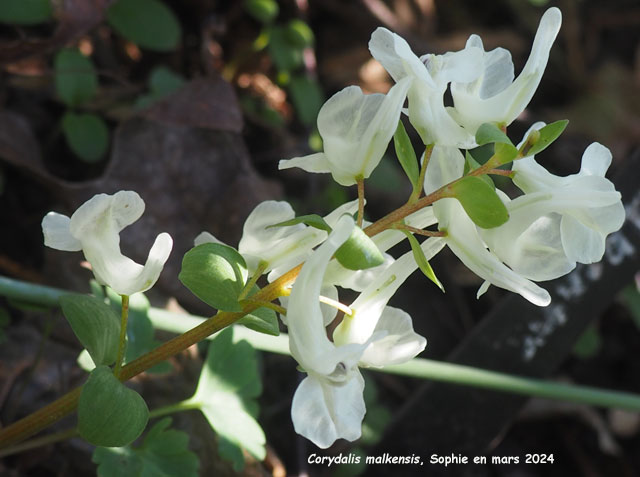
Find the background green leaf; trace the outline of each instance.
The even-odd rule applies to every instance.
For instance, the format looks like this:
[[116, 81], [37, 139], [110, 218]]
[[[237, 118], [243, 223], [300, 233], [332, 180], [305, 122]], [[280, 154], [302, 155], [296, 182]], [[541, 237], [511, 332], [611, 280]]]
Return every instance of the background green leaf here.
[[103, 300], [87, 295], [74, 295], [70, 294], [60, 297], [60, 303], [63, 313], [81, 344], [86, 348], [94, 363], [101, 365], [110, 365], [116, 361], [121, 326], [119, 317]]
[[204, 302], [216, 309], [235, 312], [243, 310], [237, 299], [243, 289], [247, 279], [247, 271], [246, 264], [242, 256], [234, 249], [226, 245], [210, 243], [204, 243], [192, 249], [183, 256], [182, 268], [178, 278], [188, 289]]
[[302, 48], [312, 46], [315, 40], [313, 32], [309, 26], [303, 21], [299, 19], [293, 19], [286, 25], [286, 33], [288, 41], [293, 45]]
[[270, 23], [276, 18], [279, 12], [279, 7], [276, 0], [244, 0], [244, 9], [252, 16], [259, 21], [263, 23]]
[[85, 113], [78, 114], [67, 110], [62, 119], [62, 128], [67, 142], [72, 151], [81, 159], [87, 162], [96, 162], [103, 158], [108, 149], [109, 143], [109, 133], [108, 128], [102, 118], [93, 114]]
[[0, 3], [0, 23], [14, 24], [19, 25], [31, 25], [45, 22], [51, 19], [52, 15], [52, 6], [50, 0], [2, 0]]
[[350, 270], [359, 270], [371, 268], [379, 265], [384, 262], [384, 257], [371, 238], [368, 237], [360, 227], [355, 227], [349, 239], [339, 248], [335, 254], [336, 258], [341, 265]]
[[446, 196], [454, 197], [459, 200], [467, 214], [476, 225], [483, 228], [492, 228], [501, 225], [507, 221], [509, 217], [507, 210], [494, 189], [480, 178], [473, 176], [466, 176], [450, 186], [451, 194]]
[[270, 30], [268, 49], [269, 54], [271, 58], [280, 72], [287, 72], [295, 69], [303, 64], [302, 50], [289, 42], [284, 27], [278, 26], [272, 26]]
[[183, 77], [164, 66], [160, 66], [153, 69], [149, 77], [149, 93], [139, 96], [135, 103], [135, 108], [140, 109], [145, 108], [158, 101], [166, 97], [179, 89], [184, 85], [185, 81]]
[[188, 449], [189, 436], [185, 432], [173, 429], [167, 429], [173, 421], [167, 417], [156, 423], [146, 435], [142, 444], [137, 449], [129, 446], [112, 448], [106, 447], [96, 447], [92, 459], [98, 466], [97, 473], [98, 477], [148, 476], [159, 477], [197, 477], [199, 464], [197, 455]]
[[195, 394], [187, 402], [198, 406], [205, 416], [211, 426], [219, 436], [219, 450], [222, 456], [233, 462], [234, 469], [238, 471], [245, 467], [241, 449], [245, 449], [257, 459], [262, 460], [266, 456], [264, 432], [256, 420], [258, 412], [258, 405], [256, 398], [261, 394], [261, 383], [257, 368], [256, 353], [249, 343], [243, 340], [236, 343], [233, 342], [233, 329], [227, 328], [216, 335], [210, 342], [207, 358], [204, 364]]
[[304, 74], [292, 75], [289, 85], [289, 90], [291, 94], [293, 102], [299, 118], [302, 123], [308, 126], [312, 125], [316, 122], [318, 113], [324, 102], [324, 95], [317, 81]]
[[128, 388], [115, 377], [108, 366], [98, 366], [91, 372], [87, 381], [83, 387], [78, 406], [78, 430], [81, 436], [92, 444], [99, 446], [112, 447], [124, 446], [134, 441], [143, 431], [148, 421], [149, 412], [145, 401], [137, 392]]
[[162, 2], [158, 0], [118, 0], [107, 9], [107, 19], [110, 25], [121, 35], [143, 48], [159, 51], [170, 51], [176, 49], [182, 35], [180, 23], [173, 12]]
[[65, 104], [72, 107], [85, 103], [95, 95], [98, 85], [98, 79], [92, 61], [75, 49], [62, 49], [56, 55], [54, 61], [54, 74], [56, 93]]

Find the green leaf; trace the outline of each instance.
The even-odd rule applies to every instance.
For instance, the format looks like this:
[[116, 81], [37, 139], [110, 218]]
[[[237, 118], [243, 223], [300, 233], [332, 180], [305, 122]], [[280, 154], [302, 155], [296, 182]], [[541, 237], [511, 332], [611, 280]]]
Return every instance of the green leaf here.
[[174, 13], [162, 2], [158, 0], [118, 0], [107, 9], [107, 19], [110, 25], [121, 35], [143, 48], [158, 51], [171, 51], [177, 48], [182, 33], [180, 24]]
[[143, 109], [160, 100], [166, 97], [179, 89], [184, 85], [185, 81], [183, 77], [164, 66], [160, 66], [153, 69], [149, 78], [149, 88], [150, 92], [137, 98], [135, 105], [135, 109]]
[[589, 326], [582, 334], [575, 343], [572, 351], [574, 355], [582, 359], [587, 359], [595, 356], [601, 347], [601, 338], [596, 326]]
[[324, 102], [324, 96], [318, 82], [304, 74], [292, 76], [289, 84], [289, 88], [295, 108], [302, 123], [308, 126], [312, 125], [316, 122], [318, 113]]
[[60, 297], [60, 303], [63, 313], [81, 344], [86, 348], [94, 363], [101, 365], [109, 365], [115, 362], [117, 354], [121, 326], [119, 316], [103, 301], [92, 296], [71, 294]]
[[244, 0], [244, 7], [249, 14], [262, 23], [270, 23], [276, 18], [279, 12], [279, 7], [276, 0]]
[[360, 227], [355, 227], [350, 237], [336, 252], [335, 256], [339, 263], [346, 268], [352, 270], [359, 270], [371, 268], [379, 265], [384, 262], [384, 257], [371, 238], [367, 236]]
[[624, 288], [621, 293], [622, 299], [628, 310], [636, 326], [640, 331], [640, 293], [637, 286], [633, 284]]
[[0, 3], [0, 23], [23, 25], [31, 25], [45, 22], [51, 19], [52, 15], [52, 6], [50, 0], [2, 0]]
[[303, 64], [302, 50], [294, 45], [290, 44], [287, 38], [286, 32], [284, 28], [279, 26], [270, 27], [270, 35], [268, 47], [269, 54], [279, 72], [287, 72], [295, 69]]
[[54, 62], [54, 70], [55, 86], [57, 94], [64, 103], [72, 107], [85, 103], [95, 95], [98, 85], [98, 79], [92, 61], [75, 49], [63, 49], [56, 54]]
[[258, 412], [258, 405], [256, 398], [261, 394], [261, 383], [258, 373], [255, 351], [247, 341], [233, 342], [233, 328], [227, 328], [216, 335], [210, 342], [207, 358], [203, 367], [195, 394], [187, 402], [197, 405], [203, 413], [211, 426], [220, 437], [219, 448], [221, 455], [233, 461], [234, 468], [238, 471], [243, 468], [244, 462], [240, 448], [244, 448], [258, 460], [265, 459], [265, 436], [256, 419]]
[[98, 446], [117, 447], [126, 445], [134, 441], [143, 431], [148, 421], [149, 413], [145, 400], [136, 392], [128, 388], [115, 377], [108, 366], [98, 366], [91, 372], [87, 381], [83, 387], [78, 406], [78, 430], [81, 436], [90, 443]]
[[448, 197], [454, 197], [459, 200], [467, 214], [476, 225], [483, 228], [491, 228], [499, 226], [506, 222], [509, 217], [506, 207], [500, 199], [494, 189], [480, 178], [472, 176], [466, 176], [450, 186], [450, 194], [447, 194]]
[[62, 128], [67, 142], [72, 151], [81, 159], [91, 163], [96, 162], [103, 158], [108, 149], [109, 143], [109, 132], [106, 124], [100, 117], [93, 114], [85, 113], [78, 114], [67, 110], [62, 119]]
[[518, 151], [515, 146], [509, 144], [495, 143], [494, 155], [499, 165], [507, 164], [511, 162], [518, 157]]
[[172, 477], [176, 476], [191, 477], [197, 477], [199, 464], [197, 455], [188, 449], [189, 436], [185, 432], [173, 429], [166, 429], [171, 425], [172, 419], [168, 417], [157, 422], [146, 435], [141, 446], [134, 448], [129, 446], [117, 448], [99, 447], [95, 449], [92, 459], [94, 463], [98, 464], [97, 477], [147, 476], [152, 477]]
[[[245, 326], [248, 328], [258, 332], [274, 336], [278, 336], [280, 333], [278, 319], [274, 310], [264, 307], [257, 309], [238, 320], [237, 323]], [[250, 297], [259, 291], [259, 287], [255, 284], [249, 296]]]
[[506, 134], [495, 124], [491, 123], [483, 123], [478, 129], [475, 136], [476, 142], [479, 146], [489, 143], [497, 143], [508, 144], [513, 145], [513, 144]]
[[243, 309], [238, 302], [238, 297], [244, 287], [247, 277], [247, 271], [246, 264], [243, 258], [237, 251], [230, 247], [222, 244], [207, 243], [195, 247], [185, 254], [182, 263], [182, 268], [178, 278], [195, 295], [210, 306], [219, 310], [238, 312]]
[[304, 21], [297, 19], [293, 19], [288, 24], [286, 28], [286, 33], [289, 43], [298, 47], [301, 48], [312, 46], [314, 42], [314, 35], [312, 30]]
[[415, 152], [408, 135], [401, 120], [399, 121], [398, 126], [394, 134], [394, 143], [396, 155], [402, 167], [412, 184], [414, 191], [422, 186], [418, 183], [420, 171], [419, 172], [418, 161]]
[[545, 149], [560, 136], [568, 124], [569, 120], [560, 120], [545, 126], [536, 132], [537, 131], [532, 131], [522, 147], [521, 150], [523, 156], [531, 156], [537, 154]]
[[422, 249], [416, 238], [408, 230], [401, 230], [408, 238], [414, 258], [418, 266], [425, 276], [440, 288], [444, 292], [444, 287], [435, 274], [435, 272], [426, 258]]
[[293, 218], [293, 219], [275, 224], [267, 226], [267, 228], [290, 226], [296, 225], [302, 223], [309, 226], [322, 230], [326, 231], [328, 234], [332, 231], [331, 227], [327, 224], [323, 217], [316, 214], [310, 214]]
[[[480, 165], [474, 158], [468, 150], [465, 153], [465, 162], [463, 175], [467, 175], [470, 172], [480, 167]], [[495, 190], [495, 185], [493, 181], [490, 176], [485, 174], [478, 177], [489, 185]]]

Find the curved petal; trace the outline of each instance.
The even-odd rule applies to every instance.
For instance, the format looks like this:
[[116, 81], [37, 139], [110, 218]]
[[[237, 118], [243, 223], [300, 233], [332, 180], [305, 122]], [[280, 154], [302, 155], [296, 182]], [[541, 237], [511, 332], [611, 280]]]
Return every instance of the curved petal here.
[[499, 260], [496, 255], [487, 250], [473, 222], [468, 217], [459, 202], [455, 199], [443, 199], [434, 204], [437, 217], [441, 218], [440, 229], [447, 232], [446, 242], [454, 254], [474, 273], [492, 284], [519, 294], [529, 301], [539, 306], [546, 306], [552, 301], [548, 292], [510, 269]]
[[373, 32], [368, 46], [373, 57], [382, 64], [396, 82], [408, 76], [413, 76], [432, 87], [436, 87], [425, 66], [413, 52], [405, 40], [398, 35], [384, 28], [380, 27]]
[[280, 170], [298, 167], [308, 172], [317, 173], [330, 173], [331, 171], [329, 162], [326, 155], [322, 152], [305, 156], [292, 158], [287, 160], [280, 160], [278, 164], [278, 169]]
[[413, 358], [425, 349], [427, 343], [425, 338], [414, 332], [410, 315], [400, 309], [386, 306], [374, 330], [374, 334], [382, 332], [382, 338], [371, 342], [363, 354], [360, 361], [361, 365], [375, 367], [383, 367], [387, 365], [403, 363]]
[[327, 381], [311, 376], [306, 377], [299, 385], [293, 397], [291, 413], [295, 431], [308, 439], [321, 448], [327, 448], [340, 438], [353, 441], [360, 437], [362, 423], [366, 410], [363, 395], [364, 381], [360, 373], [356, 371], [351, 379], [339, 385], [335, 385]]
[[[454, 147], [448, 147], [436, 145], [433, 149], [427, 168], [425, 175], [424, 190], [427, 195], [435, 191], [441, 187], [463, 176], [465, 160], [460, 150]], [[420, 160], [424, 160], [424, 155]]]
[[583, 154], [581, 164], [580, 175], [592, 175], [602, 177], [604, 177], [612, 161], [612, 155], [609, 149], [601, 144], [596, 142], [589, 145]]
[[44, 244], [49, 247], [59, 250], [66, 251], [78, 251], [82, 250], [82, 246], [79, 240], [72, 236], [70, 230], [70, 218], [64, 215], [54, 212], [50, 212], [42, 219], [42, 229], [44, 237]]
[[[452, 85], [452, 94], [455, 106], [453, 114], [458, 122], [470, 131], [475, 132], [482, 123], [491, 122], [510, 124], [526, 108], [537, 88], [546, 67], [550, 50], [560, 28], [561, 22], [561, 15], [560, 10], [554, 7], [547, 10], [541, 20], [533, 44], [531, 53], [520, 75], [507, 87], [502, 89], [491, 97], [481, 97], [477, 91], [472, 94], [464, 86], [460, 87], [456, 84]], [[501, 71], [507, 75], [511, 74], [504, 66], [501, 59]], [[485, 61], [496, 59], [486, 58]], [[505, 82], [501, 81], [501, 88]]]
[[341, 359], [337, 354], [334, 345], [328, 340], [324, 326], [322, 313], [318, 299], [323, 285], [323, 279], [327, 265], [334, 253], [349, 237], [355, 225], [351, 217], [343, 216], [338, 223], [328, 238], [310, 257], [305, 263], [293, 286], [292, 292], [289, 298], [287, 317], [289, 332], [289, 342], [291, 354], [307, 372], [328, 375], [332, 373]]
[[596, 262], [601, 260], [604, 255], [606, 235], [602, 234], [595, 230], [586, 226], [574, 218], [569, 215], [565, 215], [562, 219], [561, 226], [561, 234], [563, 246], [568, 258], [573, 261], [587, 264]]
[[118, 236], [108, 235], [96, 236], [87, 241], [83, 241], [83, 248], [85, 256], [92, 266], [94, 274], [99, 282], [109, 286], [120, 295], [131, 295], [138, 292], [143, 292], [151, 288], [156, 282], [171, 251], [173, 242], [169, 234], [163, 232], [156, 239], [150, 251], [144, 267], [124, 255], [120, 252]]
[[219, 240], [209, 232], [203, 231], [194, 239], [194, 246], [197, 246], [206, 243], [211, 243], [224, 244], [223, 242]]

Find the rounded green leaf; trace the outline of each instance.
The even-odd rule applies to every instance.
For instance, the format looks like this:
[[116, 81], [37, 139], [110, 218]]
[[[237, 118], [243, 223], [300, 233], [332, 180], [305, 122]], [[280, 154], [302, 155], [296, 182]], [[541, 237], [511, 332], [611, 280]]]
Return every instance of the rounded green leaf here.
[[275, 19], [279, 12], [279, 7], [276, 0], [245, 0], [244, 3], [245, 8], [249, 14], [262, 23], [269, 23]]
[[45, 22], [51, 19], [52, 15], [52, 6], [50, 0], [2, 0], [0, 3], [0, 23], [23, 25], [31, 25]]
[[182, 264], [182, 268], [178, 278], [190, 291], [203, 301], [214, 308], [221, 310], [235, 312], [243, 310], [238, 301], [238, 296], [243, 289], [247, 278], [247, 271], [246, 264], [242, 256], [234, 249], [226, 245], [211, 243], [205, 243], [194, 248], [185, 254]]
[[104, 121], [100, 117], [93, 114], [85, 113], [79, 114], [67, 111], [63, 117], [62, 122], [62, 128], [67, 142], [72, 151], [81, 159], [87, 162], [96, 162], [103, 158], [108, 150], [109, 142], [109, 133], [108, 128]]
[[314, 35], [311, 29], [304, 21], [297, 19], [293, 19], [287, 24], [286, 31], [287, 39], [291, 44], [301, 48], [312, 46], [314, 42]]
[[384, 257], [373, 241], [364, 232], [361, 228], [355, 227], [350, 237], [337, 251], [335, 256], [341, 265], [350, 270], [359, 270], [371, 268], [379, 265], [384, 262]]
[[496, 124], [492, 123], [483, 123], [478, 129], [475, 136], [476, 141], [479, 146], [489, 143], [497, 143], [508, 144], [513, 145], [511, 141], [508, 137]]
[[106, 304], [101, 300], [91, 296], [70, 294], [61, 297], [60, 302], [63, 313], [79, 341], [87, 350], [93, 361], [97, 365], [108, 365], [115, 362], [119, 343], [120, 327], [120, 319], [110, 306]]
[[467, 214], [476, 225], [482, 228], [491, 228], [499, 226], [506, 222], [509, 217], [508, 211], [494, 189], [488, 184], [480, 178], [473, 176], [467, 176], [458, 181], [450, 186], [450, 193], [446, 196], [453, 197], [459, 200]]
[[181, 26], [174, 13], [162, 2], [158, 0], [118, 0], [107, 9], [107, 19], [110, 25], [120, 34], [141, 47], [157, 51], [171, 51], [177, 47], [181, 36]]
[[76, 106], [84, 103], [89, 100], [95, 95], [98, 85], [98, 79], [92, 61], [75, 49], [65, 49], [58, 52], [54, 61], [54, 69], [55, 85], [57, 94], [63, 102], [69, 106]]
[[121, 447], [133, 442], [143, 431], [148, 421], [149, 415], [148, 408], [144, 400], [138, 393], [122, 384], [113, 374], [110, 368], [106, 366], [98, 366], [91, 373], [82, 390], [78, 405], [78, 430], [81, 436], [93, 445], [108, 447]]

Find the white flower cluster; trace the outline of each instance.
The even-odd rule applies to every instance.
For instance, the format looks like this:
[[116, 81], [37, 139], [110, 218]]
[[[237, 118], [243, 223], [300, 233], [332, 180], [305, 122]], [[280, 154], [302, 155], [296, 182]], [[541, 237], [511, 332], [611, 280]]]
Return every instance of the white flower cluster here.
[[[425, 348], [426, 340], [414, 332], [410, 315], [387, 304], [390, 298], [419, 264], [411, 251], [396, 260], [385, 252], [405, 238], [404, 232], [390, 228], [371, 238], [386, 259], [380, 266], [356, 271], [345, 268], [333, 257], [356, 228], [352, 215], [358, 210], [358, 201], [346, 203], [323, 218], [331, 233], [305, 224], [274, 226], [295, 218], [293, 208], [286, 202], [267, 201], [258, 205], [246, 220], [238, 249], [246, 261], [250, 275], [267, 273], [270, 283], [295, 266], [304, 263], [288, 298], [283, 298], [292, 355], [307, 374], [293, 397], [292, 418], [296, 431], [324, 449], [340, 438], [354, 440], [360, 437], [365, 408], [361, 367], [377, 367], [409, 361]], [[355, 85], [344, 89], [325, 102], [318, 116], [318, 128], [324, 142], [324, 152], [281, 161], [280, 168], [298, 167], [313, 173], [330, 173], [339, 184], [349, 186], [367, 179], [383, 157], [403, 110], [431, 153], [422, 185], [427, 195], [464, 176], [465, 158], [461, 150], [476, 147], [476, 130], [485, 122], [507, 127], [525, 109], [538, 86], [561, 23], [560, 10], [551, 7], [542, 17], [527, 64], [516, 80], [510, 53], [501, 48], [486, 52], [479, 36], [471, 35], [462, 51], [417, 57], [401, 37], [381, 27], [374, 32], [368, 47], [396, 82], [388, 94], [365, 95]], [[579, 173], [563, 178], [551, 174], [531, 156], [518, 158], [513, 164], [513, 182], [523, 193], [512, 199], [497, 191], [508, 212], [510, 220], [497, 227], [484, 229], [475, 224], [459, 200], [448, 196], [403, 218], [402, 226], [409, 231], [438, 224], [439, 234], [424, 241], [420, 246], [427, 261], [447, 245], [466, 266], [485, 281], [477, 295], [482, 294], [490, 284], [518, 293], [535, 305], [546, 306], [551, 296], [534, 282], [557, 278], [572, 270], [577, 262], [591, 263], [602, 259], [606, 235], [620, 228], [625, 217], [620, 195], [604, 176], [611, 162], [611, 152], [597, 142], [586, 149]], [[63, 250], [83, 250], [98, 280], [124, 295], [146, 290], [154, 284], [172, 247], [168, 234], [160, 234], [144, 267], [121, 255], [118, 232], [141, 216], [145, 203], [133, 192], [119, 192], [113, 196], [97, 195], [69, 218], [52, 212], [42, 221], [46, 245]], [[354, 289], [360, 294], [349, 306], [339, 303], [338, 287]], [[330, 339], [325, 328], [336, 316], [338, 307], [346, 313]], [[203, 232], [194, 243], [218, 242], [211, 234]], [[444, 106], [444, 93], [450, 87], [454, 106]], [[536, 123], [530, 131], [542, 129], [543, 123]]]

